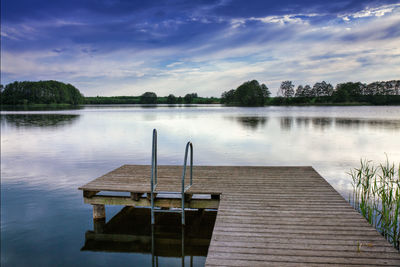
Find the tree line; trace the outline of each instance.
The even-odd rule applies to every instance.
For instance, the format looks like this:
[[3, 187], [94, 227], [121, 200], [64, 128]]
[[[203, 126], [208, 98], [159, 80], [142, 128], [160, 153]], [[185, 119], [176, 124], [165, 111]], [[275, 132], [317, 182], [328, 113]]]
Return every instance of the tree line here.
[[85, 103], [88, 104], [214, 104], [219, 103], [219, 99], [214, 97], [199, 97], [197, 93], [187, 93], [184, 97], [180, 96], [175, 96], [174, 94], [170, 94], [167, 96], [158, 97], [156, 93], [152, 92], [146, 92], [139, 96], [120, 96], [106, 97], [102, 96], [92, 97], [85, 97]]
[[1, 84], [0, 89], [1, 104], [8, 105], [16, 105], [39, 104], [67, 104], [76, 105], [84, 103], [84, 97], [77, 88], [72, 85], [52, 80], [45, 81], [31, 82], [32, 81], [15, 82], [8, 84], [4, 88]]
[[68, 104], [72, 105], [87, 104], [208, 104], [219, 103], [219, 99], [214, 97], [199, 97], [197, 93], [187, 93], [184, 97], [171, 94], [164, 97], [159, 97], [153, 92], [146, 92], [139, 96], [118, 96], [106, 97], [102, 96], [92, 97], [84, 97], [77, 88], [70, 84], [66, 84], [58, 81], [50, 80], [48, 81], [36, 81], [38, 82], [26, 81], [20, 82], [16, 81], [5, 86], [0, 85], [0, 94], [1, 104], [6, 105], [21, 105], [44, 104]]
[[261, 85], [255, 80], [243, 83], [235, 90], [226, 91], [221, 94], [221, 103], [229, 105], [252, 106], [273, 105], [311, 104], [318, 104], [353, 103], [381, 105], [390, 104], [400, 104], [400, 80], [373, 82], [369, 84], [358, 82], [353, 82], [339, 83], [334, 88], [331, 84], [324, 81], [315, 83], [312, 87], [309, 85], [299, 85], [296, 89], [292, 81], [282, 81], [276, 97], [270, 97], [270, 93], [268, 89], [264, 84]]
[[188, 93], [184, 97], [171, 94], [159, 97], [153, 92], [146, 92], [139, 96], [120, 96], [106, 97], [102, 96], [92, 97], [84, 97], [77, 88], [70, 84], [66, 84], [58, 81], [51, 80], [34, 82], [27, 81], [10, 83], [4, 87], [0, 84], [0, 90], [1, 104], [8, 105], [51, 104], [70, 104], [74, 105], [83, 104], [216, 104], [220, 103], [228, 105], [247, 106], [284, 105], [335, 104], [339, 103], [348, 104], [370, 104], [377, 105], [400, 104], [400, 80], [373, 82], [369, 84], [358, 82], [353, 82], [339, 83], [334, 88], [331, 84], [324, 81], [315, 83], [312, 87], [309, 85], [298, 85], [296, 89], [292, 81], [283, 81], [280, 86], [276, 97], [271, 97], [271, 93], [265, 84], [261, 84], [256, 80], [249, 81], [245, 82], [236, 88], [222, 93], [221, 98], [209, 97], [199, 97], [197, 93]]

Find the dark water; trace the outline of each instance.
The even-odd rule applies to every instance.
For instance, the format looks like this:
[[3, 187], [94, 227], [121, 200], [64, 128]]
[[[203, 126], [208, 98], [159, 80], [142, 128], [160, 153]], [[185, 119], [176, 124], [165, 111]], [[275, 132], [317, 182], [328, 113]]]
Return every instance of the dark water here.
[[[386, 154], [391, 161], [400, 162], [400, 107], [285, 107], [243, 108], [212, 106], [181, 107], [92, 106], [74, 110], [40, 111], [2, 111], [1, 117], [1, 266], [75, 266], [79, 265], [100, 266], [151, 266], [153, 258], [149, 251], [135, 251], [134, 245], [130, 244], [131, 249], [110, 245], [122, 252], [94, 248], [81, 250], [88, 244], [87, 231], [93, 230], [91, 206], [83, 204], [81, 192], [76, 189], [91, 180], [124, 164], [150, 164], [151, 132], [154, 127], [158, 129], [159, 164], [181, 164], [183, 160], [184, 146], [189, 139], [194, 143], [194, 163], [200, 165], [311, 165], [337, 190], [346, 198], [351, 187], [350, 179], [346, 173], [350, 168], [358, 167], [360, 158], [368, 158], [378, 163], [385, 160]], [[159, 266], [181, 266], [181, 258], [172, 253], [158, 255]], [[120, 213], [122, 207], [107, 207], [107, 220]], [[204, 265], [205, 256], [193, 256], [193, 266]], [[190, 256], [185, 257], [185, 265], [190, 267]]]

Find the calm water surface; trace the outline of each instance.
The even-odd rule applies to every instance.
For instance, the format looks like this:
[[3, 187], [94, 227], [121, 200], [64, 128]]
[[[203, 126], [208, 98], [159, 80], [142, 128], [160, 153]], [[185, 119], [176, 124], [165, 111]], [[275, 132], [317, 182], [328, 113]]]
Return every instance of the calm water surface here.
[[[151, 254], [141, 252], [133, 253], [103, 252], [84, 250], [86, 231], [93, 229], [91, 206], [83, 204], [81, 192], [76, 189], [91, 180], [124, 164], [149, 164], [151, 152], [151, 130], [157, 128], [158, 134], [159, 164], [181, 164], [183, 160], [184, 146], [189, 139], [194, 143], [194, 160], [197, 165], [281, 165], [293, 166], [311, 165], [337, 190], [346, 198], [351, 188], [350, 179], [346, 173], [351, 168], [358, 167], [360, 158], [365, 158], [378, 162], [385, 160], [386, 154], [391, 161], [400, 162], [400, 107], [280, 107], [248, 108], [209, 106], [185, 107], [88, 106], [77, 110], [37, 111], [2, 111], [1, 116], [1, 264], [5, 266], [47, 266], [94, 265], [98, 266], [121, 265], [137, 266], [152, 265]], [[159, 266], [175, 266], [181, 264], [181, 258], [159, 257]], [[108, 207], [107, 214], [108, 220], [120, 211], [122, 207]], [[202, 266], [205, 261], [205, 256], [198, 256], [193, 259], [194, 266]], [[190, 259], [184, 261], [188, 267]]]

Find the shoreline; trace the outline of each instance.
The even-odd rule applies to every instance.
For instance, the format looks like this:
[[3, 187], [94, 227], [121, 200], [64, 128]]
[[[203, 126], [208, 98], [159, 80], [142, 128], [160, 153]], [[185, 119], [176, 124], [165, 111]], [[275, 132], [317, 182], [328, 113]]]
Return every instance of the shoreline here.
[[233, 105], [217, 103], [208, 104], [202, 103], [194, 104], [196, 103], [188, 104], [166, 104], [162, 103], [158, 104], [128, 104], [124, 103], [96, 104], [81, 104], [77, 105], [69, 104], [43, 104], [11, 105], [1, 105], [1, 110], [25, 110], [48, 109], [81, 109], [86, 106], [133, 106], [149, 108], [156, 107], [187, 107], [210, 106], [233, 107], [255, 108], [266, 107], [274, 107], [278, 106], [287, 107], [327, 106], [337, 106], [339, 107], [344, 106], [348, 107], [349, 106], [400, 106], [400, 104], [374, 104], [363, 102], [350, 102], [348, 103], [310, 103], [306, 104], [302, 103], [294, 104], [271, 104], [260, 106], [251, 106]]

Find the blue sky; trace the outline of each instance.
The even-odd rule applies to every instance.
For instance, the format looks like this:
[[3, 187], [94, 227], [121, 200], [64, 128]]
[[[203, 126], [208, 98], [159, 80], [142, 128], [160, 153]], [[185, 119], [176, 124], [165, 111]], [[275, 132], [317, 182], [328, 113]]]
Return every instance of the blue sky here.
[[66, 1], [44, 0], [1, 0], [1, 83], [5, 84], [17, 80], [57, 80], [73, 84], [87, 96], [106, 95], [139, 95], [147, 91], [153, 91], [159, 95], [197, 93], [202, 96], [219, 96], [223, 91], [235, 88], [244, 81], [256, 79], [267, 85], [274, 95], [282, 80], [291, 80], [297, 85], [312, 84], [324, 80], [333, 84], [348, 81], [370, 82], [380, 80], [400, 79], [400, 1], [327, 1], [317, 0], [297, 1], [289, 0], [269, 1], [265, 0], [255, 1], [204, 0], [200, 1], [148, 1], [116, 0], [86, 1], [72, 0]]

